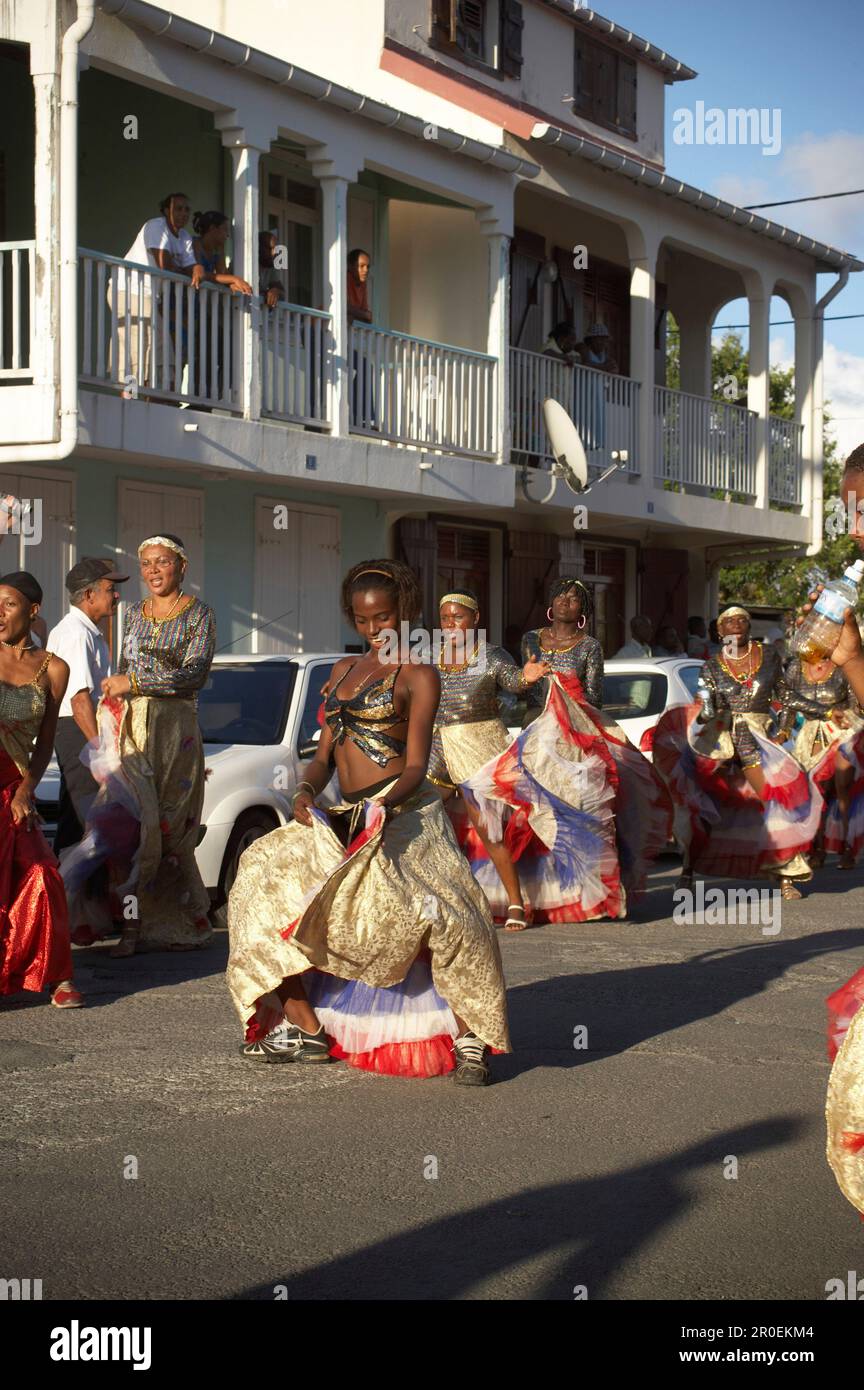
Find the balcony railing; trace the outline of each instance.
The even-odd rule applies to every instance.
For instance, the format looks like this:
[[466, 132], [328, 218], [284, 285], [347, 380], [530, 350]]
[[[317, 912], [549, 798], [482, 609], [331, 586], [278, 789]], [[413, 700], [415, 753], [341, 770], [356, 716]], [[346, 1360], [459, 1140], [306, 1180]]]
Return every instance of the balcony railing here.
[[330, 315], [292, 304], [280, 303], [270, 309], [262, 308], [261, 329], [262, 357], [262, 413], [268, 417], [304, 424], [329, 426], [329, 387], [332, 358]]
[[81, 380], [87, 384], [115, 386], [127, 397], [147, 396], [238, 412], [242, 409], [240, 390], [241, 371], [240, 326], [244, 306], [243, 297], [206, 281], [194, 290], [188, 277], [134, 264], [90, 250], [80, 250], [82, 327]]
[[801, 506], [803, 434], [803, 425], [792, 420], [770, 415], [769, 420], [769, 501], [796, 506]]
[[553, 460], [542, 416], [543, 401], [549, 396], [557, 400], [571, 415], [579, 431], [591, 468], [598, 471], [613, 462], [613, 455], [627, 454], [620, 466], [632, 474], [639, 471], [637, 452], [639, 383], [627, 377], [614, 375], [581, 365], [571, 366], [555, 358], [516, 348], [510, 348], [510, 400], [512, 447], [515, 462], [551, 467]]
[[655, 478], [657, 482], [673, 482], [686, 491], [708, 493], [715, 491], [752, 498], [756, 496], [755, 413], [743, 407], [662, 387], [654, 387], [655, 432]]
[[33, 377], [30, 362], [30, 333], [34, 318], [33, 306], [35, 283], [34, 269], [35, 241], [14, 242], [0, 242], [0, 380], [19, 381]]
[[497, 447], [495, 423], [496, 359], [491, 356], [355, 322], [349, 332], [349, 385], [351, 432], [448, 453], [493, 456]]

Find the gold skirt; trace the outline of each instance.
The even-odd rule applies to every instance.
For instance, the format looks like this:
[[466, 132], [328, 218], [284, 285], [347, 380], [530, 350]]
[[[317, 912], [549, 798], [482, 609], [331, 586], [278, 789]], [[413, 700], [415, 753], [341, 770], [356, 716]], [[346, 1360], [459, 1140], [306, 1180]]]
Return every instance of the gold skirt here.
[[461, 724], [439, 726], [438, 730], [446, 763], [453, 783], [457, 786], [468, 779], [492, 758], [499, 755], [513, 742], [501, 720], [494, 719]]
[[827, 1128], [827, 1157], [842, 1193], [864, 1216], [864, 1148], [855, 1149], [853, 1135], [864, 1137], [864, 1006], [854, 1016], [833, 1065], [829, 1081], [826, 1110]]
[[848, 711], [844, 711], [844, 716], [848, 721], [848, 727], [842, 728], [830, 720], [807, 720], [797, 735], [794, 747], [794, 756], [804, 770], [810, 772], [821, 760], [829, 748], [833, 745], [851, 738], [864, 722], [861, 718], [852, 714]]
[[[388, 987], [402, 982], [423, 945], [430, 949], [433, 983], [446, 1002], [487, 1045], [504, 1052], [510, 1050], [504, 982], [498, 945], [488, 904], [458, 846], [438, 795], [427, 782], [349, 859], [332, 827], [317, 816], [309, 828], [295, 821], [254, 842], [242, 856], [228, 906], [230, 945], [227, 984], [243, 1027], [255, 1013], [257, 1002], [289, 978], [313, 967], [342, 979], [361, 981], [373, 987]], [[288, 940], [281, 933], [296, 923]]]
[[137, 894], [140, 925], [139, 949], [160, 949], [170, 945], [202, 945], [213, 935], [208, 916], [210, 901], [195, 859], [204, 794], [204, 757], [195, 701], [185, 699], [139, 696], [130, 698], [120, 737], [123, 772], [133, 784], [142, 808], [141, 839]]

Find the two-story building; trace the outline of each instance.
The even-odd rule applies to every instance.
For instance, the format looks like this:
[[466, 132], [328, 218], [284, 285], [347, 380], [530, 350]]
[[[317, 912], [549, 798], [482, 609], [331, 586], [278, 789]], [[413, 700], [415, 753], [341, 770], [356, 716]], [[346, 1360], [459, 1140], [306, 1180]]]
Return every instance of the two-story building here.
[[[719, 565], [741, 555], [815, 552], [821, 544], [822, 324], [825, 306], [861, 261], [669, 177], [664, 166], [665, 91], [696, 74], [657, 47], [569, 0], [339, 0], [306, 7], [293, 0], [172, 0], [11, 0], [0, 9], [0, 314], [0, 490], [41, 501], [41, 536], [19, 537], [20, 558], [44, 583], [48, 624], [61, 616], [63, 575], [76, 556], [102, 554], [130, 566], [142, 536], [169, 529], [188, 543], [192, 584], [216, 609], [221, 644], [239, 653], [337, 648], [354, 640], [338, 612], [338, 578], [359, 557], [403, 556], [422, 574], [429, 624], [442, 589], [466, 585], [480, 592], [489, 634], [498, 640], [541, 621], [549, 579], [576, 573], [595, 588], [598, 635], [611, 654], [637, 610], [684, 630], [688, 612], [710, 613]], [[250, 297], [124, 260], [142, 225], [179, 189], [195, 209], [224, 211], [232, 220], [231, 265], [256, 291]], [[573, 496], [554, 475], [540, 408], [548, 395], [564, 403], [579, 427], [593, 475], [614, 460], [619, 471], [586, 495], [584, 525], [574, 530]], [[711, 328], [724, 304], [743, 296], [749, 303], [750, 376], [746, 403], [727, 401], [711, 380]], [[795, 323], [796, 420], [773, 419], [769, 410], [769, 314], [772, 294], [785, 299]], [[579, 339], [599, 323], [616, 370], [558, 360], [544, 352], [553, 325], [568, 322]], [[349, 318], [346, 267], [352, 248], [371, 256], [370, 324]], [[259, 233], [274, 231], [280, 300], [270, 307], [259, 292]], [[681, 328], [681, 389], [666, 387], [665, 325], [670, 312]], [[15, 536], [0, 548], [3, 569], [12, 567]], [[838, 277], [819, 301], [817, 273]]]

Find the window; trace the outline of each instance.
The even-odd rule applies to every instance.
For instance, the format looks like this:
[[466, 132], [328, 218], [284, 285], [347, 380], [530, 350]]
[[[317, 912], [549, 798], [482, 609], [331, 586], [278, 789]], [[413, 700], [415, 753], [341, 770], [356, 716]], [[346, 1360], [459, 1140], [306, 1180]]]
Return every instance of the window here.
[[665, 708], [667, 692], [667, 678], [663, 673], [641, 672], [637, 674], [613, 673], [605, 674], [603, 680], [603, 712], [616, 721], [623, 718], [641, 718], [662, 714]]
[[702, 665], [693, 665], [679, 668], [678, 674], [683, 684], [684, 684], [692, 698], [696, 699], [697, 686], [702, 670]]
[[198, 716], [204, 744], [276, 745], [282, 741], [288, 708], [297, 672], [296, 664], [271, 662], [214, 664], [198, 698]]
[[323, 687], [330, 679], [335, 662], [322, 662], [310, 667], [307, 691], [298, 736], [298, 756], [307, 758], [313, 755], [308, 750], [312, 742], [316, 743], [322, 727], [319, 716], [323, 718], [324, 697], [321, 692]]
[[521, 0], [431, 0], [430, 45], [445, 50], [464, 62], [493, 70], [502, 75], [519, 78], [522, 65], [522, 30], [524, 25]]
[[575, 78], [573, 112], [601, 125], [635, 136], [636, 122], [637, 63], [605, 45], [578, 33], [575, 40]]

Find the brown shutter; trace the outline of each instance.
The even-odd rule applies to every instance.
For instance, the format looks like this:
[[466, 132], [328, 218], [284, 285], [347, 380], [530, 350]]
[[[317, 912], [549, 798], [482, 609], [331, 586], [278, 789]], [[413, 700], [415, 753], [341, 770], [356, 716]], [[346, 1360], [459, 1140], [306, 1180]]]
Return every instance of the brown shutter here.
[[437, 613], [436, 576], [437, 566], [437, 526], [434, 520], [413, 517], [401, 518], [397, 524], [397, 535], [399, 558], [413, 570], [419, 579], [423, 596], [423, 613], [420, 619], [430, 630], [435, 624]]
[[618, 108], [617, 123], [626, 131], [635, 134], [637, 129], [637, 65], [634, 61], [618, 56]]
[[457, 27], [456, 18], [457, 0], [432, 0], [432, 17], [431, 36], [434, 41], [443, 44], [449, 44], [455, 40]]
[[583, 37], [577, 36], [575, 42], [575, 64], [574, 109], [587, 115], [594, 111], [594, 92], [595, 88], [593, 59], [595, 50]]
[[522, 33], [524, 25], [523, 14], [523, 7], [519, 0], [501, 0], [501, 46], [500, 69], [504, 74], [516, 78], [520, 77], [523, 62], [522, 43]]

